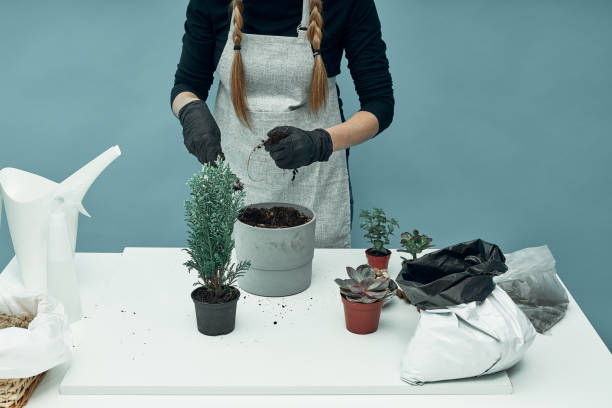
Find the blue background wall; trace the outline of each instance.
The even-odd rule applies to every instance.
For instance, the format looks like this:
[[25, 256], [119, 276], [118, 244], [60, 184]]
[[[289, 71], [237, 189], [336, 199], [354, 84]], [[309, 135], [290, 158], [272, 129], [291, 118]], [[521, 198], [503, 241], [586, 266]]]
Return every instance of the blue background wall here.
[[[612, 1], [602, 1], [381, 0], [377, 2], [395, 85], [397, 114], [391, 127], [377, 139], [352, 150], [351, 163], [357, 209], [380, 205], [399, 220], [403, 230], [417, 227], [435, 238], [438, 247], [478, 237], [498, 243], [507, 252], [530, 246], [548, 244], [558, 260], [558, 272], [608, 345], [612, 345], [612, 323], [609, 304], [612, 276], [609, 259], [612, 228], [612, 75]], [[1, 1], [0, 7], [0, 167], [11, 166], [32, 171], [58, 181], [113, 144], [119, 144], [124, 153], [93, 186], [83, 202], [94, 218], [81, 220], [79, 251], [119, 251], [125, 246], [184, 246], [183, 200], [186, 196], [185, 180], [199, 168], [197, 162], [185, 153], [177, 120], [169, 113], [169, 91], [179, 54], [186, 1]], [[339, 80], [348, 115], [359, 106], [346, 67]], [[0, 228], [0, 265], [6, 265], [13, 253], [7, 227]], [[357, 227], [353, 235], [355, 248], [366, 246]]]

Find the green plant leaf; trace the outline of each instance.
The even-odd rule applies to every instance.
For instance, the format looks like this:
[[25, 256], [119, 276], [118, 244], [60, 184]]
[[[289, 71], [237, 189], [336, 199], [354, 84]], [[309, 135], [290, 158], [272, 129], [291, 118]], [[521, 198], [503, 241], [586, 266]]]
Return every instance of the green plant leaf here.
[[353, 279], [343, 279], [337, 278], [334, 280], [336, 284], [342, 288], [347, 288], [352, 285], [356, 285], [358, 283]]

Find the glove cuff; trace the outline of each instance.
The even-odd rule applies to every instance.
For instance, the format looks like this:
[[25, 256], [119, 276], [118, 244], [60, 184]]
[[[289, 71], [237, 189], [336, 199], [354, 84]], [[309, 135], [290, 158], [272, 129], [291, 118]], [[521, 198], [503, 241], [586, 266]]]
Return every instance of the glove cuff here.
[[207, 113], [207, 115], [211, 115], [208, 107], [204, 101], [200, 100], [194, 100], [184, 105], [179, 111], [178, 114], [178, 118], [180, 122], [183, 127], [186, 119], [189, 114], [200, 109], [204, 109]]
[[318, 136], [315, 143], [315, 161], [327, 161], [331, 155], [333, 151], [333, 144], [330, 133], [324, 129], [321, 128], [313, 130]]

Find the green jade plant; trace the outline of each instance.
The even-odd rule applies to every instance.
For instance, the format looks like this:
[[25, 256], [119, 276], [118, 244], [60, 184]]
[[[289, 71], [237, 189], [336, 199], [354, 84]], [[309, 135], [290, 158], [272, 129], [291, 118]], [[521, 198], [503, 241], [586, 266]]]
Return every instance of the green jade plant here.
[[362, 221], [359, 226], [365, 231], [364, 237], [371, 242], [372, 255], [385, 256], [389, 251], [384, 247], [390, 243], [389, 237], [394, 233], [395, 228], [399, 226], [398, 222], [393, 218], [388, 219], [381, 208], [373, 208], [372, 211], [362, 209], [360, 213], [360, 217]]
[[[413, 260], [416, 259], [418, 254], [424, 250], [429, 248], [433, 248], [432, 240], [433, 239], [424, 234], [420, 234], [418, 230], [414, 229], [412, 233], [406, 232], [401, 233], [401, 239], [400, 243], [403, 249], [398, 249], [399, 252], [403, 252], [411, 254]], [[403, 256], [402, 259], [407, 260]]]
[[349, 279], [334, 279], [340, 288], [340, 292], [348, 301], [358, 303], [372, 303], [383, 300], [387, 294], [387, 289], [390, 283], [390, 279], [386, 277], [380, 277], [376, 278], [374, 270], [368, 265], [364, 264], [355, 269], [351, 267], [346, 268]]
[[191, 178], [188, 183], [190, 190], [190, 199], [185, 202], [185, 218], [189, 230], [187, 239], [188, 247], [186, 251], [191, 258], [184, 264], [189, 271], [196, 270], [200, 279], [193, 286], [201, 285], [207, 292], [207, 303], [220, 303], [231, 299], [238, 291], [233, 286], [236, 280], [250, 268], [250, 261], [240, 261], [236, 263], [231, 263], [231, 253], [235, 243], [232, 237], [234, 225], [245, 200], [245, 193], [241, 183], [231, 170], [229, 165], [219, 157], [214, 164], [206, 164], [202, 166], [202, 171]]

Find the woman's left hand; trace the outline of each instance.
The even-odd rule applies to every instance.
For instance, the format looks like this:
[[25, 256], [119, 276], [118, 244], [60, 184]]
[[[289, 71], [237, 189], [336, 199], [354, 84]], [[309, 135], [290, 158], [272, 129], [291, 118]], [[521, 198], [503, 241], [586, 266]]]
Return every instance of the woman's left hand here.
[[273, 129], [268, 132], [268, 136], [273, 138], [287, 135], [277, 143], [265, 145], [265, 150], [268, 151], [278, 167], [282, 169], [296, 169], [300, 167], [306, 166], [318, 161], [327, 161], [332, 153], [333, 149], [333, 143], [330, 135], [325, 129], [317, 129], [310, 131], [303, 130], [292, 126], [281, 126]]

